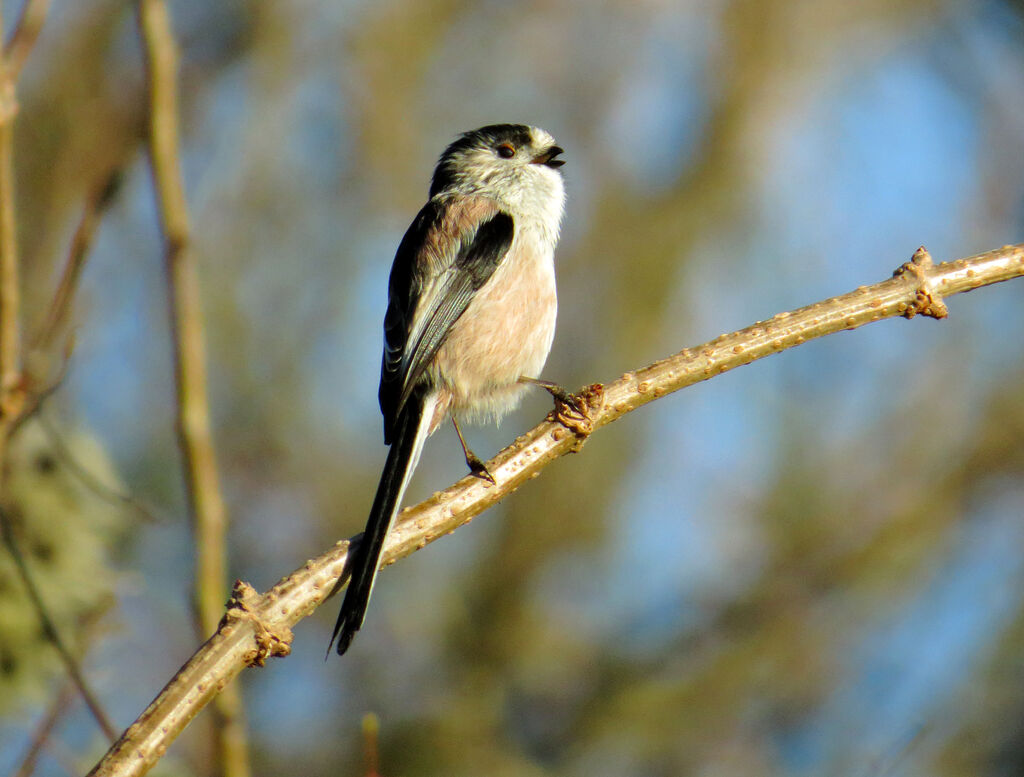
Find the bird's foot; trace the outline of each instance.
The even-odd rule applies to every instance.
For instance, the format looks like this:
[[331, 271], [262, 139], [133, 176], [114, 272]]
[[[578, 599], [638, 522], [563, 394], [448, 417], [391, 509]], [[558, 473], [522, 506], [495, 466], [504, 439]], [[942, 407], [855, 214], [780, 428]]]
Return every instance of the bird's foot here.
[[578, 393], [573, 393], [558, 384], [545, 380], [523, 377], [521, 381], [539, 386], [548, 392], [555, 399], [555, 407], [549, 417], [572, 431], [578, 438], [585, 439], [594, 431], [593, 411], [600, 407], [603, 396], [603, 385], [593, 384], [586, 387]]
[[473, 475], [487, 481], [496, 486], [497, 484], [496, 480], [485, 464], [468, 446], [466, 442], [457, 418], [453, 413], [452, 420], [460, 442], [464, 454], [465, 460]]

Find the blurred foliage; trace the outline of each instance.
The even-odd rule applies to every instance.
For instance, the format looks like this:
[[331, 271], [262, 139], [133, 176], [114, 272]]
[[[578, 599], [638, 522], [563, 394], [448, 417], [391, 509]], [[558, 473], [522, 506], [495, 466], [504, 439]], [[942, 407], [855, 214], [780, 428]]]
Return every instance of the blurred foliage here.
[[[10, 525], [10, 534], [61, 636], [75, 655], [85, 655], [98, 618], [110, 607], [114, 589], [113, 548], [125, 534], [127, 511], [111, 508], [111, 496], [120, 487], [112, 463], [96, 438], [78, 430], [66, 441], [49, 435], [42, 423], [35, 421], [23, 425], [13, 437], [5, 464], [5, 515]], [[24, 713], [28, 702], [39, 703], [61, 667], [28, 595], [23, 578], [6, 547], [0, 558], [0, 713]]]
[[[433, 159], [456, 132], [498, 120], [544, 125], [567, 151], [568, 212], [559, 256], [560, 324], [546, 376], [568, 385], [600, 380], [764, 317], [883, 278], [923, 242], [942, 260], [1024, 240], [1024, 23], [1019, 2], [992, 0], [431, 1], [171, 1], [182, 54], [184, 166], [204, 287], [217, 441], [232, 517], [232, 571], [262, 589], [335, 540], [361, 530], [382, 459], [376, 385], [387, 272], [400, 236], [425, 196]], [[345, 661], [321, 662], [336, 603], [298, 629], [293, 657], [244, 678], [257, 774], [364, 775], [360, 722], [368, 709], [379, 717], [381, 775], [1011, 775], [1021, 771], [1024, 700], [1024, 414], [1021, 283], [954, 298], [949, 322], [889, 322], [812, 344], [660, 401], [596, 437], [492, 513], [387, 572], [379, 583], [366, 627]], [[47, 576], [48, 599], [68, 629], [101, 591], [117, 589], [122, 630], [89, 659], [98, 689], [118, 722], [127, 725], [196, 646], [188, 615], [191, 553], [171, 424], [172, 391], [159, 241], [141, 139], [143, 105], [139, 47], [130, 4], [108, 0], [57, 1], [20, 84], [15, 156], [27, 326], [40, 320], [87, 194], [116, 167], [126, 183], [104, 220], [84, 275], [74, 323], [76, 347], [67, 384], [51, 401], [96, 431], [134, 493], [175, 521], [137, 525], [120, 552], [121, 577], [108, 570], [101, 548], [129, 512], [110, 504], [97, 508], [94, 536], [59, 502], [64, 486], [31, 485], [31, 497], [54, 502], [39, 532], [82, 549], [74, 560], [82, 585]], [[454, 434], [443, 429], [430, 443], [410, 497], [423, 496], [463, 475]], [[547, 411], [539, 396], [500, 428], [472, 431], [476, 450], [496, 449]], [[0, 724], [0, 771], [14, 764], [31, 730], [22, 710]], [[208, 772], [204, 727], [193, 725], [172, 754], [199, 775]], [[82, 754], [94, 747], [89, 719], [72, 709], [56, 737]], [[35, 628], [24, 622], [11, 649], [42, 658]], [[39, 774], [61, 773], [57, 756], [41, 761]], [[0, 613], [25, 604], [5, 592]]]

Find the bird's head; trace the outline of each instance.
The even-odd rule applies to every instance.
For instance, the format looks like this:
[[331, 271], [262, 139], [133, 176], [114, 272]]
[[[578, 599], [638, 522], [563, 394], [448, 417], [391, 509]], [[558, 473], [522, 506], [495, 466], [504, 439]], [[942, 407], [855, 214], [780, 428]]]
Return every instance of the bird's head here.
[[431, 183], [430, 196], [451, 192], [487, 196], [515, 208], [532, 205], [543, 208], [556, 207], [560, 210], [564, 199], [564, 189], [560, 168], [565, 162], [558, 157], [564, 152], [549, 133], [538, 127], [516, 124], [497, 124], [483, 127], [463, 134], [447, 147], [437, 163]]

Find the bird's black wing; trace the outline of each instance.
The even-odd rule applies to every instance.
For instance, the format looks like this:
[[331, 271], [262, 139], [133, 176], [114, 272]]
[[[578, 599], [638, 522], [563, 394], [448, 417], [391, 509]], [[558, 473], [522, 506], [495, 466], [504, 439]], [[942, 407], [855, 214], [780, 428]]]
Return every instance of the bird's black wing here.
[[385, 442], [390, 444], [395, 424], [404, 405], [432, 359], [447, 337], [453, 325], [466, 310], [474, 295], [492, 275], [507, 253], [514, 236], [513, 218], [488, 199], [466, 197], [455, 199], [433, 199], [421, 210], [405, 235], [397, 251], [389, 282], [389, 303], [384, 325], [385, 340], [379, 396], [385, 429]]

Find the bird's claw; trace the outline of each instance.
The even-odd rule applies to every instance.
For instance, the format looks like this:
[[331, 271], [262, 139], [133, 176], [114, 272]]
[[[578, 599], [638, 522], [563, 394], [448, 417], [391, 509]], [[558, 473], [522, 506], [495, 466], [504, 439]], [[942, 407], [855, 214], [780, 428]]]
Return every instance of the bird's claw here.
[[556, 410], [561, 418], [562, 415], [571, 415], [575, 418], [580, 419], [586, 419], [589, 415], [589, 411], [583, 398], [570, 392], [566, 389], [556, 384], [542, 385], [551, 395], [555, 401]]
[[473, 475], [489, 482], [493, 485], [497, 486], [497, 481], [484, 462], [477, 456], [471, 452], [467, 452], [466, 461]]
[[545, 389], [555, 399], [555, 407], [550, 416], [552, 420], [560, 423], [582, 439], [590, 435], [594, 429], [593, 410], [600, 407], [603, 396], [603, 385], [593, 384], [586, 387], [578, 393], [573, 393], [553, 382], [536, 379], [528, 380]]

